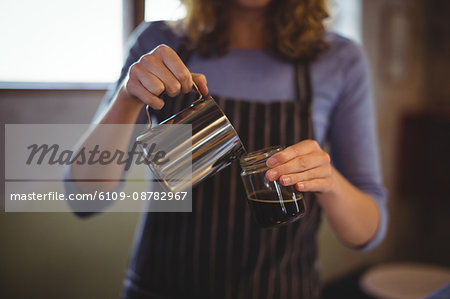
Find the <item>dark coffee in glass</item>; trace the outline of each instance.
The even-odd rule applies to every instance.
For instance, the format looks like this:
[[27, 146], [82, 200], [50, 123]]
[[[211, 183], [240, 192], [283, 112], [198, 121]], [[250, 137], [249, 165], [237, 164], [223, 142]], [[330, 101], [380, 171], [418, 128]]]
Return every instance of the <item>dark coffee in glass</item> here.
[[280, 195], [276, 191], [266, 190], [258, 191], [249, 195], [248, 199], [248, 203], [252, 212], [252, 214], [256, 222], [262, 227], [266, 228], [279, 226], [293, 222], [302, 217], [305, 211], [305, 208], [302, 195], [298, 195], [285, 191], [281, 192], [281, 197], [284, 198], [280, 200]]
[[253, 217], [260, 226], [264, 228], [269, 228], [283, 225], [299, 220], [305, 213], [306, 209], [303, 198], [303, 194], [299, 192], [292, 186], [283, 186], [277, 181], [270, 182], [265, 178], [265, 173], [268, 169], [265, 163], [269, 157], [283, 149], [281, 146], [276, 146], [250, 153], [243, 156], [240, 160], [242, 170], [241, 175], [247, 194], [248, 201]]

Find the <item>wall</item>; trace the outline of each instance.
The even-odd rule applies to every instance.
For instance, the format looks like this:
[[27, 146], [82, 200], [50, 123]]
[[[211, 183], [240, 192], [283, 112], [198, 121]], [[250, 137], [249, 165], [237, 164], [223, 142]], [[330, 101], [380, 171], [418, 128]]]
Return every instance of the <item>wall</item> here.
[[[0, 298], [118, 298], [138, 215], [137, 213], [105, 213], [89, 219], [80, 219], [70, 213], [0, 213]], [[105, 91], [48, 91], [36, 90], [32, 91], [0, 90], [0, 118], [2, 123], [89, 123]], [[3, 145], [0, 154], [4, 158]], [[1, 195], [3, 199], [4, 193], [2, 185]]]

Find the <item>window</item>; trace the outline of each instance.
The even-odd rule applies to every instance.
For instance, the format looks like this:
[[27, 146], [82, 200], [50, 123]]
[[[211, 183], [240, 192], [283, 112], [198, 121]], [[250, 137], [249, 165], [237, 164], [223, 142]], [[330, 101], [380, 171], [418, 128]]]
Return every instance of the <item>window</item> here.
[[114, 82], [118, 77], [123, 59], [122, 48], [122, 0], [79, 0], [75, 1], [47, 0], [36, 1], [32, 0], [1, 0], [0, 5], [0, 33], [2, 46], [0, 48], [0, 83], [15, 82]]
[[186, 11], [184, 7], [179, 0], [145, 0], [145, 21], [168, 20], [176, 20], [182, 18], [186, 15]]

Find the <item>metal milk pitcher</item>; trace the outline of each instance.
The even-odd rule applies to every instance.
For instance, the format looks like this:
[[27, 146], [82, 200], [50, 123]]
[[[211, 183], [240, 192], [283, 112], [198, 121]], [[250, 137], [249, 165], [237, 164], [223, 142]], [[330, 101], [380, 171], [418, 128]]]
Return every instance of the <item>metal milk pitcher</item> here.
[[[147, 115], [149, 119], [149, 128], [136, 139], [140, 149], [144, 153], [148, 165], [156, 179], [163, 183], [168, 191], [175, 192], [186, 190], [191, 186], [192, 187], [228, 166], [246, 152], [244, 147], [236, 131], [228, 119], [212, 97], [208, 95], [203, 96], [194, 82], [195, 89], [200, 96], [189, 107], [160, 123], [160, 125], [151, 127], [151, 119], [147, 107]], [[164, 159], [165, 163], [159, 163], [152, 161], [148, 144], [163, 144], [165, 154]], [[160, 126], [170, 124], [175, 125], [180, 124], [191, 125], [191, 131], [177, 131], [175, 126]]]

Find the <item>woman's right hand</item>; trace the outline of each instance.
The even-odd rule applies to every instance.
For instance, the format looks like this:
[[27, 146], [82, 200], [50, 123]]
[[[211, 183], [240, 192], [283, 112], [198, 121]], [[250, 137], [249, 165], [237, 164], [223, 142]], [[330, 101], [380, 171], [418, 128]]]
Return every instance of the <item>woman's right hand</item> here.
[[193, 79], [203, 95], [208, 94], [207, 82], [204, 74], [191, 74], [175, 51], [166, 45], [159, 45], [149, 53], [144, 55], [135, 63], [129, 69], [128, 74], [121, 88], [125, 92], [127, 96], [132, 98], [143, 104], [147, 104], [154, 109], [158, 110], [164, 107], [164, 102], [159, 96], [165, 91], [169, 97], [173, 97], [179, 94], [180, 92], [187, 93], [193, 89]]

